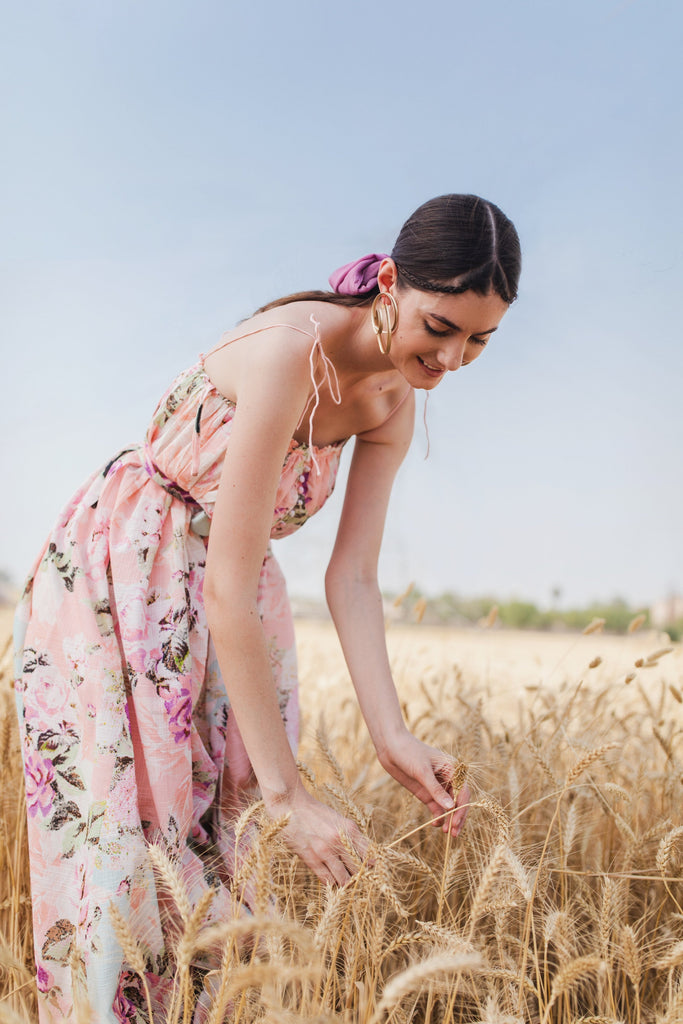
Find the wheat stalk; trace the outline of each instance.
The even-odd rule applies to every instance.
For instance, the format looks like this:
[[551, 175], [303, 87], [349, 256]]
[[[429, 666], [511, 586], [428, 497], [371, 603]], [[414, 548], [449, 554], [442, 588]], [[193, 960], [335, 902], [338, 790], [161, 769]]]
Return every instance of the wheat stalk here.
[[558, 998], [583, 979], [599, 973], [604, 967], [604, 962], [594, 955], [587, 955], [576, 958], [559, 970], [553, 981], [550, 997], [543, 1013], [542, 1024], [546, 1024], [549, 1019], [551, 1010]]
[[112, 902], [109, 907], [109, 914], [114, 932], [127, 962], [139, 976], [142, 982], [147, 1006], [150, 1024], [153, 1024], [153, 1014], [150, 993], [146, 976], [147, 968], [145, 957], [139, 942], [133, 934], [127, 921], [116, 904]]
[[[391, 1009], [408, 994], [423, 987], [427, 983], [439, 978], [444, 980], [465, 971], [474, 971], [481, 967], [482, 960], [479, 954], [467, 953], [454, 954], [438, 954], [408, 968], [392, 978], [385, 987], [378, 1005], [374, 1021], [379, 1021], [384, 1013], [388, 1013], [387, 1020], [391, 1017]], [[449, 982], [449, 987], [453, 986], [454, 982]]]

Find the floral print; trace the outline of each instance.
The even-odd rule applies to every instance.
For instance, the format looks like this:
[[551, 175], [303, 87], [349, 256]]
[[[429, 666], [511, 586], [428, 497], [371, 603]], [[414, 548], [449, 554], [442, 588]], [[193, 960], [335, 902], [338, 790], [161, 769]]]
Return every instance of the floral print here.
[[44, 817], [48, 815], [51, 809], [54, 795], [52, 784], [55, 777], [54, 765], [51, 761], [44, 759], [37, 753], [30, 753], [25, 760], [25, 776], [27, 809], [29, 817], [34, 817], [39, 813]]
[[[210, 886], [216, 889], [211, 912], [217, 919], [230, 911], [230, 897], [216, 876], [216, 850], [223, 852], [225, 876], [234, 857], [229, 820], [220, 808], [237, 806], [254, 785], [252, 770], [230, 707], [207, 626], [202, 595], [207, 542], [190, 529], [191, 516], [200, 509], [211, 517], [235, 408], [215, 390], [200, 363], [178, 377], [160, 403], [142, 445], [125, 449], [85, 483], [63, 512], [29, 578], [15, 620], [16, 692], [25, 769], [35, 943], [41, 1024], [73, 1021], [72, 965], [80, 963], [95, 1022], [146, 1021], [146, 1003], [115, 939], [108, 913], [112, 902], [131, 919], [150, 952], [148, 983], [150, 991], [164, 994], [172, 980], [155, 880], [146, 852], [149, 842], [162, 843], [176, 858], [193, 902]], [[293, 627], [282, 573], [268, 548], [259, 580], [258, 603], [282, 716], [293, 749], [298, 739], [297, 679]], [[342, 444], [313, 448], [292, 440], [283, 465], [270, 536], [291, 533], [324, 504], [334, 485]]]

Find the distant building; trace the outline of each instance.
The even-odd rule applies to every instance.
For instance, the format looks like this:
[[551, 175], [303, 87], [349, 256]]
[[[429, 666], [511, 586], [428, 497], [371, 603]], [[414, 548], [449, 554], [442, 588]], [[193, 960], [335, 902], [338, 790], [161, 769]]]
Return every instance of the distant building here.
[[650, 620], [653, 626], [657, 628], [665, 628], [673, 623], [683, 619], [683, 596], [672, 594], [670, 596], [660, 599], [653, 604], [650, 609]]

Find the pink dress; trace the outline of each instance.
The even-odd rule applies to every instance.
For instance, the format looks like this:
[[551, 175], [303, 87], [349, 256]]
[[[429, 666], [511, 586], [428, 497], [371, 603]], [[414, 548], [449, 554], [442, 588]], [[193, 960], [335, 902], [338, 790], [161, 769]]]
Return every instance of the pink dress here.
[[[224, 917], [231, 905], [226, 882], [231, 857], [230, 824], [220, 805], [253, 783], [250, 764], [234, 721], [209, 634], [201, 595], [207, 543], [192, 527], [192, 518], [202, 511], [211, 516], [236, 407], [212, 386], [201, 361], [176, 379], [158, 405], [143, 445], [126, 449], [88, 480], [66, 508], [39, 557], [18, 608], [15, 634], [17, 699], [25, 767], [34, 927], [41, 1024], [74, 1020], [70, 958], [75, 955], [84, 966], [88, 994], [97, 1022], [146, 1019], [143, 997], [133, 973], [124, 968], [108, 910], [114, 902], [152, 953], [148, 983], [162, 998], [172, 974], [164, 944], [164, 922], [146, 846], [153, 840], [175, 855], [194, 903], [209, 885], [216, 889], [211, 916]], [[292, 441], [283, 464], [270, 537], [292, 533], [323, 505], [333, 489], [343, 442], [323, 447]], [[297, 672], [293, 627], [283, 576], [269, 546], [261, 569], [258, 602], [283, 719], [293, 750], [298, 740]], [[316, 324], [311, 363], [319, 345]]]

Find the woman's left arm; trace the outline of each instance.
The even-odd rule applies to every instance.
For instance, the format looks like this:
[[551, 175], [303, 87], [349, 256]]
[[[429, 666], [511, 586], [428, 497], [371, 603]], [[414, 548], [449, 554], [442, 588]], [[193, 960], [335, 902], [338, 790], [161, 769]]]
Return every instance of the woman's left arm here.
[[382, 598], [377, 579], [377, 567], [388, 503], [395, 475], [409, 447], [413, 432], [414, 398], [412, 394], [381, 427], [357, 437], [336, 541], [326, 575], [327, 600], [362, 711], [381, 764], [391, 775], [424, 803], [435, 818], [456, 807], [456, 811], [445, 819], [444, 830], [457, 834], [464, 821], [469, 795], [465, 787], [454, 797], [447, 791], [454, 766], [453, 758], [411, 736], [404, 722], [391, 672], [386, 646]]

